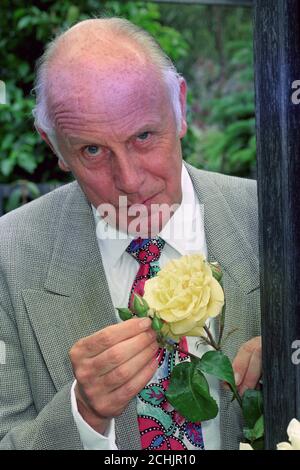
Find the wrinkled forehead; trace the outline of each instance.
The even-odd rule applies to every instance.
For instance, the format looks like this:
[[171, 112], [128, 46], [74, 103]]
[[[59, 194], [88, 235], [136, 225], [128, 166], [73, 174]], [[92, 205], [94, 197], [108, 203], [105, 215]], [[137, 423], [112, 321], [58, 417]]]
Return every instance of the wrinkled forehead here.
[[114, 107], [120, 100], [129, 99], [135, 96], [140, 99], [145, 98], [153, 101], [157, 95], [165, 95], [166, 87], [161, 77], [147, 66], [134, 70], [127, 67], [98, 67], [96, 63], [83, 66], [79, 63], [75, 68], [71, 67], [49, 75], [48, 99], [48, 103], [51, 107], [59, 104], [66, 105], [75, 98], [82, 108], [83, 111], [87, 102], [90, 108], [93, 104], [98, 107], [102, 102], [106, 105]]
[[79, 60], [76, 64], [55, 73], [50, 74], [50, 81], [48, 104], [51, 117], [56, 125], [67, 116], [72, 119], [79, 118], [112, 122], [131, 114], [144, 112], [151, 115], [164, 114], [169, 106], [169, 97], [167, 88], [161, 76], [154, 67], [150, 67], [147, 63], [137, 66], [131, 63], [111, 63], [103, 66], [93, 62], [83, 63]]

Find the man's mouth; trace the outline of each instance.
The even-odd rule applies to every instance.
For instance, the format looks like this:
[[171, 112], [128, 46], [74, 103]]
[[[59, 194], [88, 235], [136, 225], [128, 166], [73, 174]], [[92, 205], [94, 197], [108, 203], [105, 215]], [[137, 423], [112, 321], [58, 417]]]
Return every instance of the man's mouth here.
[[141, 203], [145, 205], [151, 203], [154, 198], [159, 194], [159, 193], [160, 192], [156, 193], [144, 200], [144, 201]]
[[135, 208], [139, 206], [149, 206], [153, 201], [160, 193], [162, 191], [158, 191], [157, 193], [152, 194], [152, 195], [147, 197], [141, 201], [131, 202], [127, 200], [126, 202], [126, 196], [123, 196], [122, 199], [124, 198], [125, 200], [124, 199], [120, 205], [119, 203], [119, 209], [127, 209], [127, 210], [133, 207]]

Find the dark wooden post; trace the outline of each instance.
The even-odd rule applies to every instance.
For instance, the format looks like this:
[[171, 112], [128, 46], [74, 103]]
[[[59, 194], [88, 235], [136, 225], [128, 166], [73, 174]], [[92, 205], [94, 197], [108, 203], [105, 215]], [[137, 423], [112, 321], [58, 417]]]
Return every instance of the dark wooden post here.
[[292, 417], [300, 418], [300, 190], [300, 93], [296, 91], [300, 84], [300, 62], [300, 0], [254, 0], [254, 33], [256, 105], [259, 213], [260, 222], [261, 297], [262, 305], [263, 365], [265, 421], [266, 425], [266, 448], [276, 448], [276, 443], [287, 439], [286, 428]]

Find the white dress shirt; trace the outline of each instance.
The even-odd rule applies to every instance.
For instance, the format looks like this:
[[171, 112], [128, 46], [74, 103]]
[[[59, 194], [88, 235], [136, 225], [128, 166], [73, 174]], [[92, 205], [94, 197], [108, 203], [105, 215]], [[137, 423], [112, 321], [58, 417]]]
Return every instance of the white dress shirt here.
[[[207, 250], [205, 238], [203, 218], [203, 207], [200, 206], [189, 175], [183, 164], [182, 169], [182, 200], [181, 204], [159, 235], [166, 243], [160, 257], [159, 263], [161, 268], [171, 259], [179, 258], [183, 255], [198, 252], [207, 256]], [[129, 294], [139, 266], [136, 260], [125, 251], [133, 237], [127, 236], [117, 237], [118, 233], [104, 222], [93, 207], [93, 211], [97, 229], [97, 237], [110, 292], [114, 307], [127, 307]], [[72, 413], [80, 435], [81, 440], [85, 449], [96, 450], [116, 450], [114, 420], [112, 420], [109, 427], [104, 435], [99, 434], [90, 427], [79, 414], [74, 391], [75, 380], [71, 392]], [[205, 449], [220, 449], [219, 413], [216, 418], [202, 423], [202, 429]], [[211, 348], [206, 345], [195, 346], [198, 338], [188, 337], [188, 348], [191, 353], [200, 356]], [[207, 379], [210, 386], [210, 392], [219, 405], [218, 380], [207, 374]], [[108, 230], [115, 239], [107, 238], [107, 230]], [[210, 328], [213, 329], [213, 322], [210, 322]], [[116, 310], [116, 318], [120, 320]]]

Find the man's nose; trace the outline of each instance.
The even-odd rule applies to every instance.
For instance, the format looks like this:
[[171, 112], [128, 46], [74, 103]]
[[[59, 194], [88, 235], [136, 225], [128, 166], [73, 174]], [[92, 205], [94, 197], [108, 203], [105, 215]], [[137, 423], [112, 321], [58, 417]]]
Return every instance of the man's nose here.
[[123, 153], [115, 156], [113, 166], [114, 178], [117, 189], [125, 193], [130, 194], [137, 193], [140, 189], [143, 184], [144, 178], [144, 173], [140, 165], [134, 157], [128, 153]]

